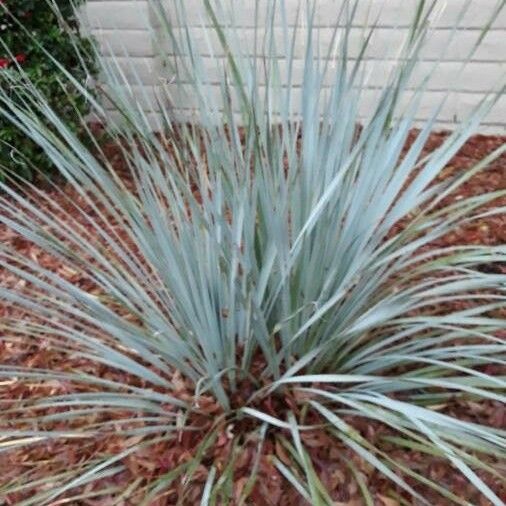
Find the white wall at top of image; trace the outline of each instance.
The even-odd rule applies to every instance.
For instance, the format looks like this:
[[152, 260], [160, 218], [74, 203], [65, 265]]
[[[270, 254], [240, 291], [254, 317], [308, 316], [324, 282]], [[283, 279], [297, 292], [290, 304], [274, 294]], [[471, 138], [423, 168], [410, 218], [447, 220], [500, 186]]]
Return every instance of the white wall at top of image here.
[[[488, 23], [500, 4], [502, 0], [437, 0], [432, 18], [434, 26], [438, 28], [454, 28], [457, 17], [462, 15], [459, 26], [466, 29], [473, 28], [481, 29]], [[372, 20], [378, 21], [378, 26], [391, 27], [403, 26], [408, 27], [414, 16], [419, 0], [358, 0], [356, 14], [354, 18], [354, 25], [363, 26]], [[251, 27], [255, 26], [255, 13], [258, 13], [258, 20], [265, 23], [266, 6], [273, 5], [274, 0], [218, 0], [220, 4], [232, 9], [236, 26]], [[333, 23], [343, 6], [351, 5], [357, 0], [315, 0], [315, 26], [328, 26]], [[200, 25], [205, 17], [202, 0], [185, 0], [186, 19], [192, 24]], [[304, 7], [306, 0], [276, 0], [277, 5], [284, 3], [286, 15], [290, 25], [295, 26], [300, 4]], [[506, 14], [503, 10], [494, 20], [494, 27], [506, 29]], [[177, 0], [161, 0], [162, 5], [170, 11]], [[281, 9], [277, 8], [278, 16]], [[427, 5], [433, 3], [429, 1]]]
[[[506, 50], [506, 7], [494, 18], [490, 31], [459, 76], [458, 72], [485, 25], [490, 19], [500, 0], [438, 0], [437, 7], [444, 7], [433, 20], [434, 29], [422, 54], [422, 60], [415, 72], [413, 87], [422, 78], [436, 59], [445, 51], [445, 55], [429, 86], [419, 118], [422, 122], [448, 88], [455, 90], [442, 113], [439, 126], [445, 128], [462, 120], [475, 104], [479, 103], [492, 86], [504, 83]], [[171, 13], [177, 0], [87, 0], [87, 13], [91, 30], [100, 43], [104, 57], [114, 56], [132, 85], [134, 93], [143, 94], [142, 106], [155, 114], [158, 107], [156, 100], [149, 101], [165, 78], [172, 79], [161, 66], [161, 59], [153, 37], [158, 24], [150, 8], [158, 1]], [[383, 85], [398, 52], [399, 45], [414, 14], [418, 0], [359, 0], [357, 14], [354, 20], [351, 40], [357, 49], [366, 20], [378, 20], [378, 25], [368, 57], [375, 87]], [[232, 6], [235, 24], [241, 27], [241, 48], [245, 51], [253, 46], [256, 0], [221, 0], [221, 4]], [[315, 23], [320, 31], [320, 45], [324, 48], [329, 44], [332, 23], [346, 0], [316, 0]], [[184, 4], [198, 46], [204, 53], [208, 52], [202, 0], [185, 0]], [[483, 124], [484, 131], [506, 133], [506, 100], [503, 96]], [[302, 82], [304, 42], [301, 37], [296, 46], [297, 60], [294, 65], [294, 83], [297, 87]], [[299, 0], [283, 0], [289, 24], [295, 25]], [[218, 80], [217, 62], [208, 57], [203, 62], [211, 82]], [[463, 15], [452, 41], [447, 44], [455, 22], [467, 3], [469, 8]], [[193, 104], [182, 97], [175, 105], [179, 112], [190, 110]], [[258, 0], [260, 22], [266, 5], [274, 0]], [[168, 44], [160, 48], [162, 53], [169, 53], [174, 49]], [[215, 41], [212, 48], [219, 54], [219, 44]], [[276, 37], [282, 37], [282, 31], [279, 27]], [[273, 22], [280, 26], [280, 16]]]

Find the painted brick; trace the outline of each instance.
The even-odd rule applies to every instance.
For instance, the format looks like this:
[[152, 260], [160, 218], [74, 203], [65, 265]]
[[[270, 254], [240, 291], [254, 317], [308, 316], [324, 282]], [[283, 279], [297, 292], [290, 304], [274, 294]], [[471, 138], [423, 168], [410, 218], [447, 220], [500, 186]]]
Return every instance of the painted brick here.
[[[465, 64], [461, 62], [446, 62], [439, 64], [437, 62], [421, 61], [414, 70], [412, 79], [409, 87], [416, 87], [432, 71], [432, 75], [428, 87], [428, 91], [443, 91], [449, 89], [464, 92], [478, 92], [485, 93], [490, 91], [492, 83], [498, 85], [498, 64], [478, 61], [472, 61]], [[369, 76], [366, 82], [366, 86], [382, 86], [386, 84], [390, 74], [397, 64], [395, 60], [390, 61], [370, 59], [365, 62], [365, 73]], [[217, 61], [212, 58], [208, 57], [201, 60], [208, 79], [204, 82], [217, 84], [221, 78], [225, 64], [225, 59], [221, 58]], [[299, 86], [303, 81], [305, 62], [301, 58], [293, 62], [291, 67], [292, 77], [292, 82]], [[280, 82], [285, 86], [289, 84], [288, 66], [287, 61], [277, 61]], [[335, 71], [336, 63], [331, 63], [324, 79], [325, 85], [331, 85], [336, 77]], [[257, 66], [259, 83], [265, 84], [264, 62], [259, 62]], [[190, 65], [190, 58], [184, 58], [186, 65]], [[180, 76], [179, 82], [190, 82]], [[170, 77], [176, 79], [175, 74]], [[503, 73], [506, 68], [503, 64]], [[357, 60], [351, 60], [352, 64]]]
[[[114, 88], [114, 97], [130, 104], [135, 104], [135, 106], [146, 113], [157, 112], [159, 109], [158, 105], [159, 99], [163, 97], [163, 94], [158, 86], [141, 85], [135, 85], [133, 86], [119, 86]], [[106, 108], [110, 109], [114, 108], [107, 98], [104, 98], [103, 104]], [[106, 85], [106, 92], [110, 91]]]
[[[457, 18], [461, 16], [460, 27], [480, 29], [493, 18], [493, 26], [497, 28], [506, 28], [506, 12], [504, 8], [496, 17], [494, 14], [501, 0], [473, 0], [469, 3], [465, 0], [451, 0], [447, 2], [439, 2], [432, 14], [433, 25], [437, 27], [453, 27]], [[359, 0], [354, 23], [361, 25], [377, 21], [379, 26], [408, 26], [414, 15], [418, 0]], [[284, 15], [279, 7], [273, 11], [268, 11], [267, 6], [272, 0], [258, 0], [258, 11], [254, 0], [246, 1], [229, 0], [225, 3], [233, 12], [233, 17], [236, 25], [247, 27], [254, 27], [256, 16], [260, 22], [264, 22], [268, 16], [273, 15], [275, 24], [281, 25], [281, 19], [286, 19], [292, 25], [296, 24], [299, 0], [287, 0]], [[349, 0], [319, 0], [315, 16], [315, 24], [321, 26], [333, 25], [338, 18], [344, 19], [346, 14], [343, 8], [346, 2], [350, 4]], [[201, 25], [206, 18], [201, 0], [185, 0], [185, 7], [188, 18], [195, 26]], [[162, 4], [174, 19], [174, 0], [163, 0]], [[218, 17], [221, 21], [230, 20], [230, 14], [217, 12]], [[444, 9], [439, 8], [444, 5]]]
[[[160, 70], [154, 59], [149, 57], [132, 57], [116, 56], [112, 57], [104, 56], [102, 59], [104, 69], [108, 71], [115, 82], [133, 85], [143, 85], [150, 86], [159, 84], [161, 81]], [[103, 81], [107, 82], [104, 71], [104, 77]]]
[[[436, 2], [437, 9], [431, 15], [433, 29], [423, 50], [411, 83], [412, 88], [424, 78], [437, 60], [441, 61], [430, 82], [418, 114], [420, 122], [426, 119], [448, 88], [454, 90], [443, 110], [437, 124], [446, 128], [462, 120], [493, 86], [504, 85], [506, 65], [506, 8], [496, 10], [501, 0], [451, 0], [446, 2]], [[148, 112], [153, 126], [159, 105], [155, 97], [162, 87], [162, 83], [177, 79], [184, 81], [184, 75], [173, 76], [161, 63], [174, 51], [170, 44], [156, 39], [162, 32], [161, 23], [152, 12], [153, 0], [88, 0], [83, 16], [83, 26], [95, 36], [106, 63], [114, 56], [127, 84], [131, 86], [141, 105]], [[351, 36], [351, 54], [357, 56], [363, 37], [365, 25], [377, 20], [378, 28], [374, 35], [367, 53], [367, 71], [369, 76], [364, 93], [363, 110], [370, 111], [373, 107], [377, 89], [387, 82], [389, 72], [394, 65], [418, 0], [360, 0]], [[218, 83], [224, 62], [223, 53], [202, 10], [202, 0], [185, 0], [185, 9], [190, 18], [196, 46], [205, 56], [202, 61], [210, 83]], [[252, 53], [254, 45], [255, 0], [223, 0], [230, 7], [226, 13], [217, 13], [225, 25], [233, 17], [235, 26], [241, 26], [236, 42], [247, 53]], [[319, 46], [323, 53], [327, 53], [333, 25], [341, 12], [341, 26], [345, 18], [343, 6], [347, 0], [318, 0], [314, 23], [318, 28]], [[280, 10], [269, 12], [266, 8], [273, 0], [258, 0], [258, 20], [273, 19], [278, 54], [283, 55], [283, 16]], [[506, 99], [502, 96], [483, 123], [483, 131], [506, 133]], [[293, 75], [294, 95], [299, 95], [304, 73], [303, 59], [306, 48], [303, 27], [299, 27], [299, 36], [296, 42]], [[166, 102], [173, 116], [193, 114], [194, 98], [184, 96], [173, 86], [167, 86], [174, 97]], [[284, 0], [286, 17], [291, 27], [295, 26], [299, 0]], [[491, 29], [469, 62], [463, 66], [471, 53], [484, 25], [491, 20]], [[156, 0], [160, 1], [172, 23], [177, 24], [173, 0]], [[280, 67], [281, 80], [286, 79], [286, 65], [281, 60]], [[219, 89], [214, 85], [212, 92], [219, 104]], [[452, 36], [452, 27], [460, 15], [459, 27]], [[331, 62], [327, 83], [333, 79]], [[219, 58], [210, 58], [213, 53]], [[146, 93], [141, 93], [143, 85]]]
[[151, 24], [149, 13], [149, 4], [147, 1], [137, 0], [119, 1], [121, 0], [88, 1], [85, 11], [89, 23], [93, 28], [102, 29], [120, 29], [124, 30], [141, 29], [150, 30]]
[[[480, 36], [480, 32], [472, 30], [462, 30], [455, 32], [445, 29], [435, 29], [428, 37], [421, 54], [421, 60], [437, 60], [441, 58], [447, 61], [466, 61], [469, 57]], [[367, 57], [379, 59], [398, 57], [399, 53], [409, 34], [408, 29], [378, 28], [374, 32], [367, 50]], [[494, 30], [487, 33], [473, 57], [474, 61], [485, 61], [500, 62], [506, 53], [506, 41], [505, 30]], [[191, 32], [194, 48], [204, 55], [224, 56], [225, 52], [219, 43], [217, 34], [212, 28], [194, 27]], [[241, 48], [244, 54], [253, 56], [255, 52], [255, 33], [253, 28], [244, 28], [235, 33], [230, 33], [230, 41], [235, 44], [241, 44]], [[365, 34], [362, 28], [355, 28], [350, 31], [349, 52], [350, 57], [357, 57], [360, 53], [363, 46]], [[313, 35], [319, 39], [315, 52], [319, 48], [322, 55], [327, 54], [333, 33], [333, 28], [321, 28]], [[284, 30], [280, 28], [275, 30], [274, 35], [277, 55], [284, 56], [290, 52], [291, 34], [287, 46]], [[302, 29], [295, 38], [295, 43], [293, 53], [296, 58], [303, 58], [307, 49], [307, 37]], [[180, 38], [183, 34], [182, 28], [175, 31]], [[165, 49], [168, 53], [172, 50], [169, 43]], [[260, 34], [256, 43], [261, 43], [262, 39]]]
[[149, 30], [110, 30], [92, 29], [91, 34], [99, 45], [100, 51], [103, 56], [120, 56], [143, 57], [154, 57], [153, 38]]

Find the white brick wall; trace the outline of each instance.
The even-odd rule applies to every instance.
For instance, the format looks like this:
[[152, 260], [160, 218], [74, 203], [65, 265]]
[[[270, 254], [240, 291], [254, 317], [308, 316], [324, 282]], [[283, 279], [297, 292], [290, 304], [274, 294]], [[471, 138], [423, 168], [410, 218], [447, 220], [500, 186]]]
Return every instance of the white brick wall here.
[[[449, 44], [453, 25], [467, 0], [439, 0], [447, 6], [434, 21], [434, 29], [422, 54], [422, 60], [415, 72], [413, 86], [424, 77], [433, 63], [445, 52], [443, 60], [431, 81], [418, 115], [420, 121], [425, 120], [448, 88], [455, 90], [441, 112], [439, 124], [440, 128], [448, 128], [462, 120], [473, 107], [480, 102], [492, 86], [504, 84], [506, 72], [506, 7], [498, 14], [479, 48], [458, 78], [457, 74], [471, 49], [480, 36], [481, 30], [500, 0], [471, 0], [469, 8], [460, 21], [458, 30]], [[156, 21], [150, 9], [153, 2], [161, 1], [170, 14], [173, 0], [88, 0], [86, 7], [87, 24], [99, 42], [104, 58], [116, 57], [120, 68], [142, 106], [155, 120], [159, 109], [157, 101], [162, 81], [167, 78], [161, 64], [163, 55], [156, 47]], [[377, 93], [374, 89], [384, 84], [413, 14], [417, 0], [360, 0], [358, 12], [352, 34], [352, 53], [357, 50], [364, 22], [378, 18], [378, 26], [367, 58], [372, 77], [364, 95], [363, 110], [369, 110]], [[241, 26], [241, 48], [246, 52], [253, 47], [255, 0], [232, 0], [234, 7], [235, 22]], [[332, 23], [344, 0], [317, 0], [316, 24], [319, 28], [321, 48], [329, 45]], [[185, 0], [185, 5], [194, 29], [195, 39], [203, 54], [210, 53], [205, 29], [202, 25], [202, 0]], [[485, 120], [482, 131], [506, 134], [506, 97], [503, 96]], [[298, 59], [294, 66], [294, 80], [300, 84], [303, 72], [304, 41], [302, 35], [294, 50]], [[174, 89], [173, 102], [179, 110], [190, 110], [194, 103]], [[211, 82], [218, 80], [216, 60], [210, 57], [203, 59]], [[289, 21], [294, 24], [299, 0], [284, 0]], [[161, 52], [170, 53], [171, 49], [169, 45], [163, 47]], [[220, 56], [219, 44], [213, 43], [213, 48]], [[262, 6], [272, 0], [259, 0]], [[282, 39], [282, 30], [278, 29], [277, 34]]]

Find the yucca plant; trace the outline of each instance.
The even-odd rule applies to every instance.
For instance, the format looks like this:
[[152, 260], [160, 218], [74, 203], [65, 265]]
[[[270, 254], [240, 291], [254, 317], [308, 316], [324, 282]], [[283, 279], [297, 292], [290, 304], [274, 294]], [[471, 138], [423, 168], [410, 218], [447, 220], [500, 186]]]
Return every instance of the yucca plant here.
[[[423, 150], [443, 104], [438, 106], [408, 149], [403, 150], [432, 74], [413, 85], [412, 77], [440, 3], [419, 1], [387, 84], [379, 89], [376, 103], [364, 118], [361, 107], [368, 76], [367, 54], [375, 33], [374, 23], [362, 32], [358, 51], [354, 24], [360, 2], [340, 1], [331, 44], [322, 48], [316, 5], [301, 3], [297, 13], [288, 12], [284, 1], [255, 2], [255, 43], [247, 48], [231, 1], [202, 0], [199, 37], [193, 32], [184, 0], [172, 2], [170, 13], [154, 3], [160, 47], [170, 44], [175, 58], [166, 58], [167, 82], [161, 102], [165, 134], [154, 133], [141, 105], [127, 89], [118, 63], [103, 65], [104, 90], [121, 114], [121, 121], [108, 123], [108, 134], [123, 157], [125, 170], [118, 173], [100, 143], [86, 149], [25, 75], [12, 76], [16, 100], [5, 89], [0, 92], [2, 115], [37, 143], [68, 182], [68, 189], [53, 188], [49, 193], [11, 176], [2, 186], [0, 221], [58, 264], [3, 244], [0, 263], [15, 281], [1, 290], [5, 313], [1, 323], [4, 348], [18, 344], [50, 354], [44, 363], [3, 363], [0, 369], [3, 387], [0, 451], [4, 469], [0, 492], [7, 504], [298, 504], [373, 504], [380, 492], [389, 504], [472, 504], [476, 501], [413, 465], [427, 457], [459, 472], [490, 503], [501, 506], [506, 431], [473, 422], [452, 407], [457, 402], [504, 403], [505, 379], [500, 372], [505, 360], [504, 321], [497, 316], [505, 305], [505, 275], [481, 272], [476, 266], [505, 262], [506, 248], [474, 245], [428, 248], [437, 239], [470, 220], [505, 211], [489, 204], [505, 194], [504, 190], [455, 201], [447, 196], [506, 151], [504, 146], [470, 169], [442, 182], [436, 177], [478, 126], [503, 89], [499, 85], [438, 148], [427, 154]], [[108, 116], [101, 104], [60, 65], [62, 87], [67, 80], [80, 89], [100, 119]], [[303, 87], [295, 88], [296, 55], [303, 39]], [[194, 109], [177, 122], [172, 104]]]

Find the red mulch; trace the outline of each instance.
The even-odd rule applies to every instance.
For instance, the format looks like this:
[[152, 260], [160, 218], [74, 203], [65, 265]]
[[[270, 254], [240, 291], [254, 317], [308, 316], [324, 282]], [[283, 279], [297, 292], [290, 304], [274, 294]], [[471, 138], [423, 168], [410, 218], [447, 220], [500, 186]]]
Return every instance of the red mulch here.
[[[401, 504], [389, 494], [395, 487], [365, 462], [347, 449], [339, 446], [323, 433], [317, 431], [303, 434], [304, 443], [308, 447], [322, 479], [338, 505], [357, 506], [362, 504], [357, 487], [345, 463], [352, 459], [375, 497], [377, 506], [396, 506]], [[0, 454], [0, 487], [36, 464], [42, 464], [45, 475], [83, 463], [97, 455], [115, 454], [137, 441], [108, 433], [91, 441], [74, 440], [46, 443], [6, 454]], [[51, 344], [39, 339], [32, 342], [16, 337], [0, 340], [0, 363], [67, 370], [79, 369], [94, 375], [132, 384], [132, 380], [122, 373], [94, 363], [73, 359], [51, 348]], [[168, 471], [176, 464], [190, 459], [197, 440], [191, 435], [182, 437], [179, 444], [159, 443], [145, 452], [138, 452], [125, 459], [126, 470], [114, 479], [113, 483], [126, 485], [140, 477], [150, 480]], [[385, 451], [402, 461], [418, 472], [453, 490], [455, 494], [472, 504], [490, 505], [447, 461], [384, 444]], [[282, 461], [287, 461], [287, 451], [279, 444], [268, 438], [260, 461], [259, 478], [249, 505], [291, 506], [304, 503], [290, 488], [273, 465], [271, 457], [275, 455]], [[438, 247], [456, 244], [484, 244], [497, 245], [506, 243], [506, 215], [484, 218], [456, 230], [431, 246]], [[62, 277], [91, 291], [95, 288], [82, 273], [73, 271], [4, 226], [0, 226], [0, 241], [35, 259], [45, 267], [59, 273]], [[506, 141], [506, 137], [476, 136], [469, 141], [438, 177], [442, 180], [471, 166]], [[79, 386], [58, 382], [27, 385], [14, 380], [0, 383], [0, 401], [4, 407], [25, 398], [36, 398], [75, 390]], [[506, 428], [506, 407], [497, 403], [474, 403], [455, 400], [448, 410], [457, 417], [500, 428]], [[448, 199], [456, 201], [464, 197], [506, 188], [506, 155], [492, 164], [487, 171], [477, 174]], [[237, 459], [235, 493], [240, 493], [256, 454], [256, 444], [253, 440]], [[232, 448], [225, 424], [212, 453], [205, 462], [213, 462], [219, 468], [225, 466]], [[197, 504], [207, 476], [207, 468], [200, 465], [193, 478], [193, 484], [183, 504]], [[355, 420], [353, 425], [371, 441], [378, 440], [389, 432], [379, 424]], [[71, 199], [66, 202], [58, 191], [49, 189], [48, 195], [79, 220], [70, 202], [83, 202], [73, 189], [65, 188], [63, 193]], [[175, 484], [173, 490], [151, 506], [173, 505], [180, 492], [180, 484]], [[15, 305], [3, 303], [0, 307], [0, 318], [25, 316]], [[20, 287], [18, 278], [0, 269], [0, 287]], [[449, 503], [420, 485], [412, 485], [436, 506]], [[480, 473], [493, 489], [506, 501], [506, 488], [498, 480]], [[90, 500], [74, 500], [69, 504], [98, 506], [112, 504], [112, 498]], [[427, 153], [438, 146], [447, 134], [432, 135], [426, 147]], [[121, 158], [113, 147], [107, 147], [116, 168], [121, 169]], [[16, 505], [26, 495], [18, 494], [3, 499], [6, 505]], [[206, 404], [210, 414], [218, 411], [212, 399], [199, 399]], [[120, 503], [133, 506], [138, 503], [138, 497]], [[5, 417], [0, 424], [0, 430], [10, 422]], [[69, 429], [64, 423], [50, 428]], [[94, 422], [106, 419], [104, 414], [99, 414]], [[494, 204], [506, 205], [506, 198]], [[497, 463], [499, 469], [504, 469], [504, 463]], [[506, 266], [498, 267], [506, 273]]]

